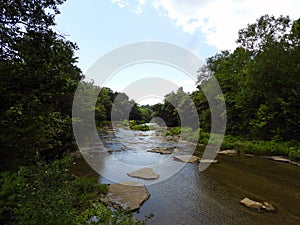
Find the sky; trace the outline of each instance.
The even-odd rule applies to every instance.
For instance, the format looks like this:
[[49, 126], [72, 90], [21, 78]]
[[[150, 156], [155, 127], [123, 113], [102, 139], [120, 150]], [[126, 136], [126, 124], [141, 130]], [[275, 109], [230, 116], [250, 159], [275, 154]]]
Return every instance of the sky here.
[[[99, 74], [89, 74], [89, 70], [100, 58], [124, 45], [145, 41], [158, 41], [170, 43], [191, 51], [203, 62], [208, 58], [223, 50], [235, 50], [238, 30], [244, 28], [249, 24], [254, 23], [256, 19], [265, 14], [277, 16], [282, 15], [288, 15], [292, 19], [298, 19], [300, 15], [300, 9], [299, 0], [288, 0], [282, 1], [270, 0], [144, 0], [68, 0], [60, 8], [61, 14], [56, 17], [57, 25], [55, 29], [60, 33], [65, 35], [66, 39], [76, 42], [79, 48], [76, 54], [79, 66], [88, 79], [93, 79], [96, 84], [109, 87], [115, 91], [122, 91], [135, 82], [150, 77], [159, 77], [170, 81], [188, 92], [196, 90], [195, 80], [177, 68], [169, 65], [141, 62], [121, 68], [112, 75]], [[143, 103], [153, 104], [162, 99], [158, 94], [156, 97], [143, 97]], [[105, 83], [98, 83], [99, 76], [109, 76]], [[164, 94], [161, 90], [160, 95], [167, 94], [167, 87]]]

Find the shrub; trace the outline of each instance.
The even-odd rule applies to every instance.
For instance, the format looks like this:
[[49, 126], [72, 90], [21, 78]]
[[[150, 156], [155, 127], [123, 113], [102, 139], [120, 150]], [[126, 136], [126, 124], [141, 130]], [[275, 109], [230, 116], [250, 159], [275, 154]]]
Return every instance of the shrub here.
[[[108, 224], [104, 221], [111, 221], [111, 224], [127, 224], [126, 221], [130, 224], [141, 224], [145, 221], [135, 220], [130, 213], [125, 213], [113, 212], [95, 200], [98, 199], [107, 192], [107, 186], [103, 184], [98, 184], [96, 179], [80, 177], [76, 177], [69, 172], [69, 168], [71, 160], [69, 158], [57, 161], [50, 164], [41, 163], [37, 166], [31, 167], [22, 167], [16, 172], [6, 172], [2, 173], [0, 183], [1, 187], [0, 192], [0, 224], [64, 224], [68, 225], [75, 224], [84, 224], [95, 216], [99, 219], [98, 224]], [[115, 222], [117, 220], [123, 223]]]
[[181, 127], [173, 127], [171, 128], [170, 129], [168, 133], [167, 131], [167, 135], [172, 135], [170, 136], [179, 135], [181, 134]]
[[300, 150], [299, 146], [298, 149], [292, 147], [289, 152], [289, 155], [288, 155], [290, 159], [296, 161], [300, 161]]

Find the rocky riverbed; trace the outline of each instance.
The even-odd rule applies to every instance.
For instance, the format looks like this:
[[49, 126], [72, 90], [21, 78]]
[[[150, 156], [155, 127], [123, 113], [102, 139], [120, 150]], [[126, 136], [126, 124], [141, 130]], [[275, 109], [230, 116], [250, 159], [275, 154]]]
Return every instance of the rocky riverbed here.
[[[199, 172], [198, 162], [188, 163], [168, 179], [152, 184], [146, 184], [146, 188], [150, 195], [149, 199], [144, 202], [136, 216], [141, 218], [145, 215], [155, 214], [148, 224], [192, 224], [260, 224], [265, 225], [274, 224], [295, 225], [300, 221], [300, 167], [291, 164], [259, 157], [236, 154], [232, 151], [217, 155], [218, 164], [213, 164], [203, 172]], [[125, 144], [114, 134], [104, 134], [101, 139], [104, 143], [106, 149], [112, 152], [107, 156], [132, 165], [136, 168], [126, 172], [123, 178], [128, 178], [132, 181], [143, 183], [143, 179], [131, 177], [127, 175], [141, 168], [148, 167], [165, 159], [172, 155], [147, 152], [155, 142], [162, 141], [146, 132], [136, 132], [138, 141], [127, 138]], [[276, 212], [259, 211], [247, 208], [238, 202], [245, 198], [261, 203], [267, 202], [275, 208]], [[102, 163], [108, 175], [114, 168], [110, 167], [111, 158]], [[184, 163], [173, 159], [167, 162], [166, 168], [172, 168], [173, 163]], [[165, 147], [179, 147], [172, 141], [163, 143]], [[113, 184], [112, 181], [100, 175], [100, 182]], [[200, 156], [203, 149], [198, 147], [196, 155]], [[153, 171], [160, 176], [161, 172], [152, 167]], [[159, 181], [160, 177], [152, 181]]]

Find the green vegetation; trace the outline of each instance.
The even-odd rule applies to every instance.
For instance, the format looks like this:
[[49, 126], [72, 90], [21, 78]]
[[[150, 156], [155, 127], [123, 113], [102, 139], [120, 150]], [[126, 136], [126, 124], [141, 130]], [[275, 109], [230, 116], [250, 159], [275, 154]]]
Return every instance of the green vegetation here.
[[[72, 160], [68, 155], [77, 148], [74, 139], [72, 128], [72, 105], [74, 93], [83, 76], [76, 64], [74, 53], [77, 49], [76, 44], [67, 40], [51, 28], [55, 25], [55, 16], [60, 13], [58, 8], [65, 0], [15, 0], [15, 1], [1, 1], [1, 14], [0, 29], [1, 35], [0, 68], [0, 166], [0, 224], [127, 224], [145, 224], [146, 221], [134, 219], [131, 212], [119, 210], [114, 211], [100, 203], [99, 199], [107, 190], [107, 186], [98, 184], [98, 180], [94, 179], [74, 176], [70, 171]], [[103, 88], [99, 96], [95, 112], [99, 125], [105, 125], [110, 119], [110, 111], [115, 94], [110, 89]], [[141, 115], [133, 114], [133, 118]]]
[[130, 120], [129, 122], [129, 126], [131, 130], [136, 130], [145, 131], [149, 131], [150, 129], [151, 128], [147, 125], [143, 123], [142, 124], [138, 124], [138, 122], [134, 120]]
[[267, 141], [265, 140], [247, 140], [247, 139], [235, 136], [228, 136], [230, 135], [226, 136], [222, 145], [222, 149], [234, 149], [240, 152], [247, 153], [245, 154], [264, 155], [275, 155], [286, 156], [290, 158], [291, 160], [300, 161], [300, 148], [298, 143], [296, 142], [281, 142], [274, 140]]
[[172, 135], [172, 136], [176, 135], [180, 135], [181, 133], [181, 127], [174, 127], [170, 128], [170, 129], [167, 133], [166, 135]]
[[72, 98], [78, 83], [82, 76], [80, 69], [75, 66], [76, 60], [73, 53], [77, 48], [75, 44], [66, 40], [52, 30], [51, 26], [55, 25], [54, 16], [59, 13], [57, 6], [64, 1], [48, 1], [42, 0], [34, 1], [28, 0], [18, 1], [5, 1], [1, 3], [2, 13], [0, 25], [1, 35], [0, 77], [1, 83], [0, 90], [1, 98], [0, 103], [1, 107], [0, 111], [0, 144], [1, 148], [0, 157], [1, 171], [8, 169], [16, 169], [22, 165], [30, 165], [42, 160], [51, 161], [57, 158], [61, 158], [64, 153], [75, 148], [72, 132], [71, 117]]
[[[273, 155], [288, 156], [291, 160], [300, 161], [300, 147], [298, 142], [292, 141], [263, 140], [254, 140], [239, 136], [225, 135], [221, 148], [223, 150], [230, 149], [234, 149], [245, 154], [264, 155], [269, 156]], [[181, 136], [183, 140], [191, 141], [198, 140], [198, 143], [206, 145], [211, 137], [211, 142], [212, 144], [220, 138], [220, 135], [216, 134], [211, 134], [207, 132], [203, 132], [202, 130], [193, 130], [188, 127], [179, 128], [181, 127], [172, 127], [165, 135], [181, 135], [182, 131], [187, 134], [185, 136]], [[197, 133], [199, 135], [197, 138]]]
[[71, 158], [65, 158], [62, 160], [57, 160], [49, 164], [42, 163], [38, 166], [28, 167], [21, 167], [17, 172], [6, 172], [1, 174], [0, 209], [0, 221], [6, 224], [64, 224], [68, 225], [75, 224], [145, 224], [146, 221], [138, 220], [134, 219], [131, 212], [127, 211], [113, 211], [103, 205], [100, 201], [100, 197], [107, 193], [107, 185], [101, 184], [97, 184], [97, 179], [81, 177], [76, 177], [69, 172], [72, 162]]

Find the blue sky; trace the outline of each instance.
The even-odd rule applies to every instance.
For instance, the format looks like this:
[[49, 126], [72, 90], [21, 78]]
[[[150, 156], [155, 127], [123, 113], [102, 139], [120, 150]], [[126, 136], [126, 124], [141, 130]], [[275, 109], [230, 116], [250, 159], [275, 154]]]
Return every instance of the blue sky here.
[[[247, 23], [252, 23], [263, 14], [288, 15], [293, 19], [297, 19], [300, 15], [300, 8], [297, 0], [275, 1], [267, 0], [263, 1], [258, 0], [149, 0], [69, 0], [60, 7], [62, 13], [56, 18], [57, 24], [56, 29], [61, 33], [65, 34], [67, 39], [78, 43], [79, 49], [76, 53], [78, 57], [78, 65], [82, 70], [84, 74], [100, 57], [118, 47], [135, 42], [151, 40], [168, 42], [185, 48], [193, 52], [202, 60], [214, 55], [221, 50], [226, 49], [230, 50], [235, 49], [238, 29], [246, 27]], [[190, 80], [181, 72], [174, 69], [153, 66], [149, 65], [144, 65], [144, 73], [141, 64], [135, 68], [129, 68], [119, 71], [109, 85], [114, 91], [122, 91], [128, 83], [146, 76], [150, 76], [149, 71], [156, 75], [155, 69], [167, 79], [177, 82], [179, 86], [183, 86], [186, 91], [191, 91], [195, 89], [194, 81]], [[97, 79], [93, 78], [96, 84]]]

